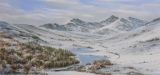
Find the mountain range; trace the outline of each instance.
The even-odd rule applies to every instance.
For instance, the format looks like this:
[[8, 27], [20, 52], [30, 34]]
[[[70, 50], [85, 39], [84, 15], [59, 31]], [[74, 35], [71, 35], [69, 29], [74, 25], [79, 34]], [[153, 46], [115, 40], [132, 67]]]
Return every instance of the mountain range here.
[[148, 22], [146, 21], [131, 17], [125, 18], [120, 18], [113, 15], [111, 16], [105, 20], [98, 22], [88, 22], [78, 19], [74, 19], [70, 20], [70, 22], [66, 24], [62, 25], [56, 24], [57, 23], [51, 24], [52, 23], [48, 24], [46, 24], [39, 26], [42, 27], [55, 30], [68, 31], [86, 32], [89, 32], [103, 34], [108, 34], [108, 32], [124, 32], [133, 30], [139, 27], [143, 26]]
[[[140, 71], [144, 73], [150, 73], [154, 75], [160, 71], [160, 66], [158, 66], [160, 63], [160, 58], [158, 58], [160, 53], [159, 48], [160, 50], [160, 18], [157, 18], [150, 21], [147, 21], [131, 17], [123, 18], [112, 15], [108, 18], [102, 21], [98, 22], [90, 22], [84, 21], [80, 19], [73, 19], [69, 22], [65, 24], [61, 25], [56, 23], [50, 23], [37, 26], [25, 24], [12, 24], [2, 21], [0, 21], [0, 31], [5, 33], [12, 37], [16, 40], [23, 42], [33, 41], [38, 40], [38, 41], [41, 45], [45, 45], [57, 48], [62, 48], [72, 50], [76, 49], [79, 50], [79, 48], [87, 49], [91, 49], [93, 51], [89, 53], [85, 52], [80, 54], [85, 55], [93, 55], [102, 56], [106, 54], [112, 62], [122, 65], [129, 65], [134, 67]], [[113, 53], [115, 54], [117, 55], [113, 55]], [[116, 56], [119, 55], [118, 57]]]

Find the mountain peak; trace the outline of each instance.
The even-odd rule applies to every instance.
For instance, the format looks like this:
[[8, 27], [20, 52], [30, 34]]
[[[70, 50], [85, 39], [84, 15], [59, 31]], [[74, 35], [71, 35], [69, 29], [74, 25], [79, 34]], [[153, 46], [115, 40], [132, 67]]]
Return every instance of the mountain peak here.
[[78, 18], [72, 18], [74, 19], [70, 20], [70, 22], [77, 23], [85, 23], [85, 22]]
[[113, 15], [112, 14], [109, 18], [103, 21], [101, 21], [101, 23], [108, 24], [109, 24], [119, 19], [119, 17]]
[[42, 25], [39, 27], [49, 28], [47, 29], [59, 30], [63, 31], [67, 29], [62, 25], [60, 25], [56, 23], [51, 24], [53, 23], [49, 23], [47, 24]]
[[120, 18], [114, 15], [112, 15], [107, 19], [105, 20], [113, 20], [111, 19], [116, 20]]
[[117, 16], [113, 15], [111, 15], [110, 18], [119, 18]]

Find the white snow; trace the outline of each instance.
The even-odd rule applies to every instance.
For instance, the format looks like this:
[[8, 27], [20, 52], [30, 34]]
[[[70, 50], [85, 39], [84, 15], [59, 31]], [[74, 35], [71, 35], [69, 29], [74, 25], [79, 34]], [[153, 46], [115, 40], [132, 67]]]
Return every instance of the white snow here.
[[[134, 67], [144, 74], [152, 74], [156, 73], [157, 74], [160, 70], [160, 65], [159, 67], [160, 62], [159, 59], [160, 61], [159, 55], [160, 57], [160, 50], [159, 52], [160, 46], [160, 41], [156, 42], [146, 42], [146, 41], [157, 37], [160, 38], [160, 23], [159, 23], [155, 22], [157, 23], [152, 23], [152, 25], [143, 26], [135, 30], [123, 33], [118, 33], [120, 34], [110, 36], [104, 35], [93, 34], [89, 33], [75, 32], [67, 32], [52, 30], [48, 30], [43, 28], [40, 31], [36, 29], [33, 30], [29, 29], [35, 34], [40, 34], [42, 39], [48, 42], [54, 47], [61, 48], [71, 49], [74, 48], [85, 48], [89, 47], [93, 48], [93, 52], [87, 53], [80, 53], [83, 55], [92, 55], [103, 56], [107, 55], [112, 62], [118, 64], [130, 66]], [[67, 72], [68, 73], [73, 75], [76, 72]], [[156, 46], [152, 48], [152, 44], [156, 44]], [[66, 72], [61, 72], [63, 73], [60, 75], [66, 74]], [[114, 25], [111, 24], [111, 29]], [[119, 54], [120, 56], [120, 57], [117, 55], [115, 54]], [[55, 74], [59, 74], [57, 71]], [[117, 23], [115, 20], [115, 24]], [[103, 29], [107, 27], [102, 28]], [[109, 27], [110, 27], [110, 26], [106, 26]], [[73, 40], [68, 40], [71, 39]]]
[[48, 75], [94, 75], [96, 74], [86, 73], [73, 71], [67, 71], [55, 72], [51, 71], [46, 73], [48, 73]]
[[[115, 27], [118, 26], [120, 22], [121, 24], [120, 19], [109, 25], [95, 30], [95, 32], [97, 32], [105, 29], [109, 29], [113, 30], [118, 33], [117, 34], [111, 35], [106, 35], [108, 34], [102, 35], [101, 35], [94, 33], [89, 33], [66, 31], [61, 31], [53, 30], [42, 28], [36, 28], [29, 26], [23, 25], [17, 27], [19, 28], [26, 31], [26, 32], [29, 31], [33, 32], [29, 34], [33, 34], [36, 35], [39, 37], [43, 40], [47, 42], [47, 44], [46, 45], [58, 48], [63, 48], [71, 50], [71, 49], [76, 48], [91, 48], [92, 52], [81, 53], [79, 54], [85, 55], [108, 56], [111, 61], [116, 64], [128, 66], [131, 66], [135, 68], [139, 71], [145, 74], [150, 74], [155, 75], [155, 74], [159, 75], [160, 73], [160, 47], [160, 40], [153, 40], [153, 39], [158, 38], [160, 39], [160, 21], [153, 21], [148, 24], [145, 26], [138, 26], [140, 27], [133, 29], [135, 30], [128, 31], [122, 32], [124, 31], [116, 30]], [[83, 73], [71, 71], [66, 71], [68, 72], [47, 72], [51, 75], [85, 75], [86, 73]], [[87, 73], [87, 75], [92, 75], [94, 74], [89, 74]], [[134, 20], [134, 24], [136, 23]], [[147, 41], [150, 40], [152, 41]]]

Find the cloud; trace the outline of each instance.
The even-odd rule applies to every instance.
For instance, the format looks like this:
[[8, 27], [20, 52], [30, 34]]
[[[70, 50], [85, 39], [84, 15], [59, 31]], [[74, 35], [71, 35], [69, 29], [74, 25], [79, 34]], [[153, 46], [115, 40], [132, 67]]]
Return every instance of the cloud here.
[[[7, 22], [14, 23], [22, 23], [33, 24], [38, 25], [46, 23], [52, 23], [56, 22], [62, 24], [68, 22], [70, 19], [75, 18], [79, 18], [86, 21], [100, 21], [105, 19], [111, 15], [116, 15], [122, 17], [132, 16], [135, 17], [147, 20], [150, 20], [157, 17], [160, 13], [159, 8], [160, 8], [159, 3], [152, 1], [148, 2], [143, 0], [103, 0], [92, 0], [94, 1], [86, 0], [85, 1], [79, 0], [38, 0], [35, 2], [40, 3], [42, 3], [37, 5], [42, 6], [44, 6], [40, 8], [30, 9], [29, 11], [25, 9], [13, 5], [16, 5], [11, 3], [10, 0], [1, 0], [0, 3], [0, 20], [9, 21]], [[14, 0], [15, 2], [12, 3], [16, 3], [20, 0]], [[35, 7], [31, 5], [30, 5], [30, 7]], [[22, 2], [19, 3], [23, 3], [23, 0]]]
[[132, 2], [136, 0], [98, 0], [96, 1], [103, 2]]
[[43, 0], [44, 2], [48, 2], [60, 4], [79, 4], [79, 0]]

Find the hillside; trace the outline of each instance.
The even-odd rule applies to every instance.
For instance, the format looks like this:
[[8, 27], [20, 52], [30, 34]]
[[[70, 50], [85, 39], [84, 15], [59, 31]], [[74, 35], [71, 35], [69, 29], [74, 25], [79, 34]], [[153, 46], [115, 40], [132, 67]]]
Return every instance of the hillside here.
[[[4, 32], [14, 40], [25, 43], [30, 42], [37, 42], [44, 47], [48, 46], [51, 47], [59, 49], [60, 48], [70, 50], [68, 51], [73, 52], [83, 66], [89, 63], [92, 63], [97, 60], [108, 60], [115, 65], [110, 66], [112, 68], [106, 68], [107, 66], [104, 68], [98, 70], [98, 72], [116, 74], [114, 75], [119, 74], [125, 75], [132, 73], [137, 74], [135, 73], [142, 74], [158, 74], [160, 66], [157, 66], [160, 64], [158, 56], [159, 56], [160, 40], [160, 34], [159, 36], [160, 28], [160, 22], [159, 18], [153, 20], [148, 22], [146, 21], [131, 17], [126, 18], [122, 18], [118, 17], [112, 15], [112, 16], [107, 19], [103, 21], [97, 22], [88, 22], [78, 19], [74, 19], [70, 20], [70, 22], [64, 25], [54, 24], [45, 24], [42, 26], [37, 26], [25, 24], [10, 24], [6, 22], [4, 22], [0, 23], [1, 29]], [[94, 65], [87, 65], [84, 72], [88, 72], [87, 68]]]
[[0, 69], [0, 74], [19, 74], [24, 74], [24, 73], [28, 74], [28, 73], [32, 74], [41, 72], [41, 70], [46, 69], [52, 68], [65, 67], [70, 65], [79, 63], [79, 61], [75, 59], [74, 54], [69, 51], [62, 49], [57, 49], [45, 46], [41, 46], [36, 43], [21, 43], [15, 40], [10, 37], [6, 36], [6, 34], [1, 32], [0, 35]]

